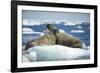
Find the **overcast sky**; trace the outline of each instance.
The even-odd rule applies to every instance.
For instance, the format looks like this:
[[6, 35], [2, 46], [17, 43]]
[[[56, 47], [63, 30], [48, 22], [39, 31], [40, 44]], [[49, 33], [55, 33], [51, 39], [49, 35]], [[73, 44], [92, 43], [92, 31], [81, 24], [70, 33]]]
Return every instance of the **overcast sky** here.
[[30, 19], [43, 20], [72, 20], [85, 21], [90, 21], [90, 14], [88, 13], [77, 13], [73, 12], [75, 13], [71, 12], [55, 12], [51, 11], [53, 12], [44, 11], [40, 11], [28, 10], [23, 10], [22, 13], [22, 18], [25, 19]]

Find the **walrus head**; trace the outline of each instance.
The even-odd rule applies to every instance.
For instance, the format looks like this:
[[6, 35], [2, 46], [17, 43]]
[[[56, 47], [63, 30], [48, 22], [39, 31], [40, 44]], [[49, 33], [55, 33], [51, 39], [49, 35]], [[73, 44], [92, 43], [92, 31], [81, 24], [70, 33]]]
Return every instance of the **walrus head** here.
[[49, 31], [50, 32], [54, 34], [55, 35], [60, 32], [59, 31], [54, 25], [55, 24], [47, 24], [47, 28]]
[[48, 30], [52, 30], [56, 28], [55, 27], [54, 24], [47, 24], [47, 26]]

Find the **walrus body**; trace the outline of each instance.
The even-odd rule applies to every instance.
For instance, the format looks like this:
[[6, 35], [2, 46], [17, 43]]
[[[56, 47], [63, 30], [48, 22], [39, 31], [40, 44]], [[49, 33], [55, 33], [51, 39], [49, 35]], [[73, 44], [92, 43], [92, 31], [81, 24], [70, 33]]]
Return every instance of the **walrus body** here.
[[56, 44], [61, 45], [62, 45], [74, 48], [83, 48], [83, 45], [81, 41], [77, 38], [67, 33], [57, 32], [56, 35]]
[[31, 47], [36, 46], [49, 45], [54, 45], [56, 41], [56, 38], [52, 32], [49, 32], [40, 38], [29, 41], [26, 45], [25, 50], [26, 50]]

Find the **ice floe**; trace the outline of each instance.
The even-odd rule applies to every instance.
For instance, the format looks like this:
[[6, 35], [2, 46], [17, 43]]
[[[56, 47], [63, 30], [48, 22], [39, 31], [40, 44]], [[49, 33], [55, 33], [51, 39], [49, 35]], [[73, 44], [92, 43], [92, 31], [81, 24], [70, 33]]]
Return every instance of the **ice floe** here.
[[88, 50], [77, 48], [72, 48], [64, 46], [58, 45], [53, 45], [49, 46], [37, 46], [29, 48], [26, 52], [25, 50], [25, 53], [23, 55], [27, 57], [31, 62], [36, 61], [52, 61], [67, 60], [73, 60], [80, 59], [78, 60], [83, 59], [89, 59], [90, 57], [90, 50]]

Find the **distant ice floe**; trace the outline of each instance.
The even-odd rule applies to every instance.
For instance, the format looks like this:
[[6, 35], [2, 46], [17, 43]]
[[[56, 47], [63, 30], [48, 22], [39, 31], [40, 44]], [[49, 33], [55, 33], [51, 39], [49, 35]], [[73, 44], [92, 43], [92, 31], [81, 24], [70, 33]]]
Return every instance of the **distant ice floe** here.
[[41, 32], [23, 32], [23, 34], [34, 34], [42, 36], [45, 34]]
[[82, 26], [77, 26], [78, 29], [82, 29]]
[[76, 24], [72, 22], [67, 22], [63, 25], [75, 26]]
[[35, 31], [30, 28], [23, 28], [23, 32], [32, 32]]
[[69, 32], [74, 33], [84, 33], [86, 31], [82, 30], [72, 30]]
[[30, 28], [23, 28], [23, 34], [36, 34], [42, 36], [45, 34], [41, 32], [36, 32]]
[[65, 24], [63, 25], [73, 26], [82, 24], [82, 21], [65, 21]]
[[85, 59], [89, 59], [90, 57], [90, 50], [88, 50], [77, 48], [72, 48], [64, 46], [58, 45], [53, 45], [49, 46], [37, 46], [29, 48], [26, 52], [25, 50], [26, 54], [23, 55], [26, 56], [29, 60], [33, 62], [36, 61], [52, 61], [67, 60], [74, 60], [78, 59], [76, 60]]
[[23, 19], [23, 25], [26, 26], [30, 26], [39, 25], [44, 24], [42, 22], [30, 19]]
[[82, 24], [82, 22], [89, 23], [89, 21], [84, 21], [74, 20], [70, 21], [72, 20], [39, 20], [27, 19], [23, 19], [23, 25], [26, 26], [32, 26], [36, 25], [49, 24], [61, 24], [59, 23], [64, 22], [64, 25], [73, 26]]
[[23, 19], [23, 25], [26, 26], [32, 26], [36, 25], [49, 24], [60, 24], [60, 21], [47, 20], [37, 20], [27, 19]]

